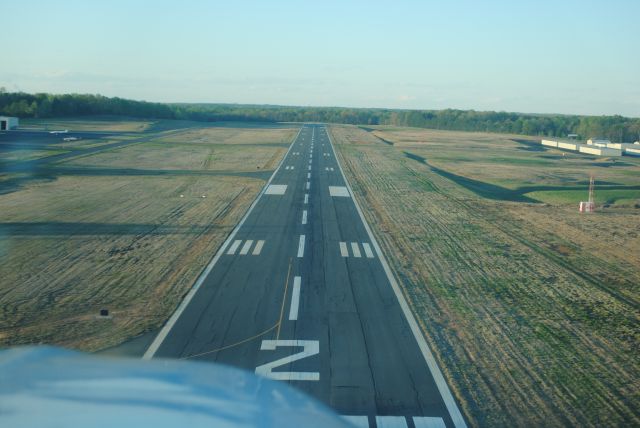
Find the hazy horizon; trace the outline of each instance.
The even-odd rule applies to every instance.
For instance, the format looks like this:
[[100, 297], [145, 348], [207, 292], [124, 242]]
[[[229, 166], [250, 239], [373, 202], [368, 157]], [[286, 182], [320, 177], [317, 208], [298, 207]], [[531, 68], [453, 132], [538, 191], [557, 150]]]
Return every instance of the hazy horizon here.
[[164, 1], [151, 3], [114, 1], [107, 4], [72, 1], [59, 2], [39, 1], [11, 2], [0, 0], [4, 15], [11, 18], [3, 23], [6, 45], [0, 70], [0, 85], [11, 91], [66, 93], [91, 93], [157, 102], [373, 108], [486, 110], [546, 114], [620, 115], [640, 118], [640, 58], [637, 54], [636, 16], [640, 16], [640, 2], [616, 0], [605, 3], [593, 1], [539, 2], [523, 4], [504, 1], [458, 1], [445, 4], [415, 1], [388, 2], [327, 2], [317, 5], [289, 1], [216, 3], [184, 2], [178, 5]]

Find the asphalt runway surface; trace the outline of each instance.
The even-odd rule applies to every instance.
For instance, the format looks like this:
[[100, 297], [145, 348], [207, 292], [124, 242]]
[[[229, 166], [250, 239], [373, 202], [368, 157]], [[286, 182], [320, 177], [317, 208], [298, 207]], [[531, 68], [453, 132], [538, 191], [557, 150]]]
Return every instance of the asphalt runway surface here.
[[465, 422], [378, 246], [362, 216], [336, 159], [332, 144], [324, 125], [304, 125], [282, 162], [246, 215], [222, 246], [173, 316], [167, 322], [145, 354], [144, 358], [176, 358], [216, 362], [243, 368], [269, 378], [287, 382], [325, 403], [359, 427], [464, 427]]

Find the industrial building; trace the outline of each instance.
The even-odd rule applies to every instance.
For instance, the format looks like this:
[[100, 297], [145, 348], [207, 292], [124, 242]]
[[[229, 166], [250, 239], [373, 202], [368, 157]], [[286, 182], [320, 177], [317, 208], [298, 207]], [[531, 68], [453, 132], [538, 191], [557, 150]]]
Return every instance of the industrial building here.
[[625, 155], [636, 156], [640, 156], [640, 145], [627, 143], [612, 143], [608, 140], [592, 138], [592, 139], [587, 140], [587, 144], [582, 144], [575, 142], [575, 140], [568, 141], [552, 140], [541, 140], [541, 144], [545, 146], [599, 156], [615, 157]]
[[608, 147], [608, 144], [611, 144], [611, 141], [607, 139], [597, 138], [591, 138], [587, 140], [587, 144], [589, 145], [593, 145], [601, 147]]
[[16, 117], [14, 117], [0, 116], [0, 131], [15, 129], [18, 127], [19, 123], [19, 119]]

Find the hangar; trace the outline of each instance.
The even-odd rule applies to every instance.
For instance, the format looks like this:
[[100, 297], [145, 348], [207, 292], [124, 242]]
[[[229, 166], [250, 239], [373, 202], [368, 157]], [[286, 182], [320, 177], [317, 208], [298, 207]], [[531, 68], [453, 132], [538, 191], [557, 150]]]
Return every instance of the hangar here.
[[14, 117], [0, 116], [0, 131], [7, 130], [15, 129], [17, 128], [19, 123], [19, 119], [16, 117]]

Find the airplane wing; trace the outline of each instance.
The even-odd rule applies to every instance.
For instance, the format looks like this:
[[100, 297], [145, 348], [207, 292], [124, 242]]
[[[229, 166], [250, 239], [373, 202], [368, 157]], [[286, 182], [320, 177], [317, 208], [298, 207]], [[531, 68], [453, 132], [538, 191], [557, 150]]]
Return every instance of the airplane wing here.
[[325, 406], [284, 383], [275, 382], [235, 368], [215, 364], [172, 360], [155, 360], [149, 361], [92, 355], [46, 346], [16, 348], [0, 351], [0, 427], [58, 427], [62, 426], [95, 427], [242, 427], [347, 427], [347, 423]]

